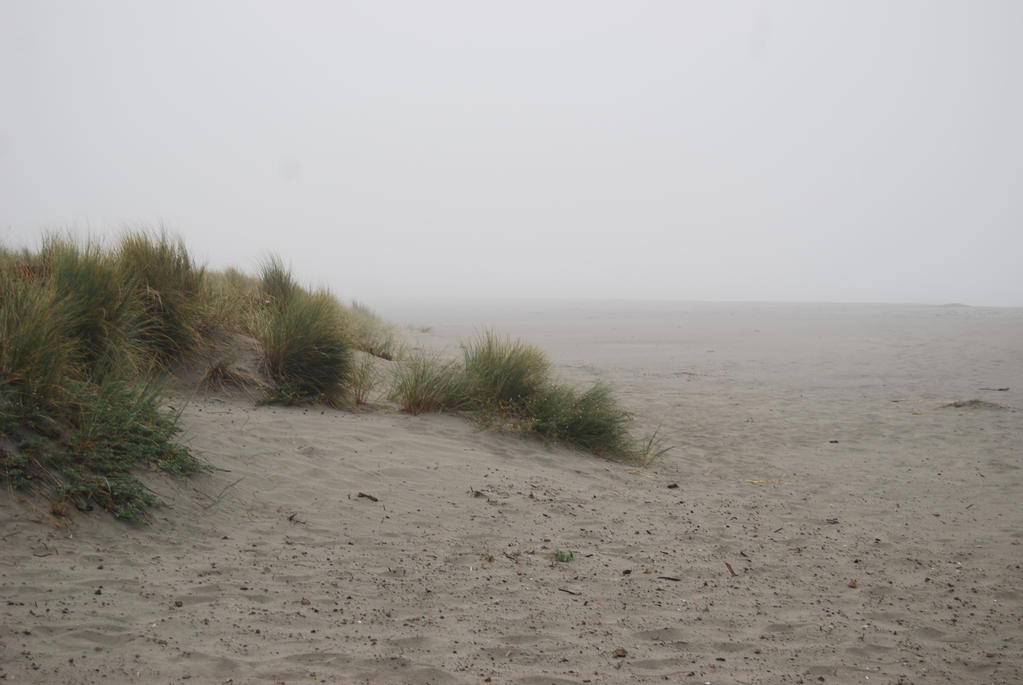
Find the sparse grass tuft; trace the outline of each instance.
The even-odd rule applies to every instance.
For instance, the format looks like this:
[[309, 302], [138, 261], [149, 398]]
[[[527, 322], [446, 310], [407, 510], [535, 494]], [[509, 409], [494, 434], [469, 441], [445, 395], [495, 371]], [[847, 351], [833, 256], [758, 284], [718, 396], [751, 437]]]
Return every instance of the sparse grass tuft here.
[[380, 316], [364, 305], [358, 302], [352, 302], [351, 306], [344, 309], [345, 324], [356, 348], [371, 355], [387, 360], [399, 359], [403, 355], [404, 345], [396, 327], [385, 322]]
[[206, 272], [207, 299], [209, 303], [207, 315], [213, 329], [238, 332], [251, 331], [254, 313], [262, 304], [259, 292], [259, 280], [252, 276], [244, 274], [236, 269], [230, 268], [219, 272]]
[[574, 560], [574, 555], [570, 552], [560, 550], [556, 550], [553, 554], [553, 558], [555, 562], [568, 563]]
[[460, 366], [453, 362], [443, 362], [434, 358], [418, 355], [405, 360], [397, 367], [390, 397], [398, 402], [402, 411], [415, 415], [428, 412], [465, 408], [468, 404], [468, 387], [465, 374]]
[[353, 399], [357, 405], [368, 404], [370, 395], [377, 386], [380, 379], [380, 373], [375, 364], [373, 356], [362, 352], [361, 357], [353, 366], [350, 382]]
[[248, 372], [234, 366], [234, 360], [230, 358], [222, 358], [214, 361], [208, 366], [199, 380], [198, 385], [201, 389], [216, 391], [222, 391], [230, 389], [241, 390], [262, 388], [264, 384], [257, 378]]

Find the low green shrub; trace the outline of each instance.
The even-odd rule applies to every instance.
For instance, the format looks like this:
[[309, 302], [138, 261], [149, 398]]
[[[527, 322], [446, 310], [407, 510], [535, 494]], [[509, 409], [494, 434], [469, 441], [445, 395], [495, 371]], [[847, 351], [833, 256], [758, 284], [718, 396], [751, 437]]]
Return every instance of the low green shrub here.
[[58, 439], [49, 445], [28, 450], [39, 467], [57, 480], [55, 510], [70, 502], [84, 510], [95, 504], [113, 513], [116, 517], [134, 521], [142, 521], [146, 508], [157, 500], [132, 473], [138, 465], [150, 463], [167, 472], [183, 476], [210, 468], [189, 454], [186, 448], [172, 441], [178, 431], [177, 418], [159, 411], [157, 390], [151, 386], [140, 386], [118, 381], [100, 384], [81, 384], [75, 396], [75, 411], [70, 424]]

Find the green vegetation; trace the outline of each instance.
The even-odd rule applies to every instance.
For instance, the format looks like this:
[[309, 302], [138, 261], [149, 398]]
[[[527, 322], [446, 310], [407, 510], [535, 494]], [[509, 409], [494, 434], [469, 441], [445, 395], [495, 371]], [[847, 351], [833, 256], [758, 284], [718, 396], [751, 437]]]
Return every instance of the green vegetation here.
[[263, 393], [257, 403], [367, 403], [383, 376], [379, 360], [395, 360], [390, 395], [408, 413], [463, 411], [487, 424], [505, 427], [614, 458], [645, 460], [654, 455], [653, 441], [637, 443], [628, 432], [629, 414], [619, 408], [609, 387], [599, 384], [584, 392], [552, 382], [550, 361], [539, 348], [487, 332], [464, 343], [460, 361], [444, 361], [420, 354], [408, 356], [399, 331], [357, 301], [346, 307], [328, 291], [303, 288], [279, 258], [267, 258], [256, 277], [231, 269], [211, 273], [193, 261], [181, 240], [160, 232], [130, 231], [110, 248], [61, 236], [46, 237], [37, 253], [0, 248], [0, 476], [12, 486], [48, 496], [54, 514], [98, 506], [125, 520], [142, 521], [156, 497], [133, 475], [138, 466], [148, 463], [173, 474], [191, 474], [208, 468], [175, 442], [178, 417], [160, 408], [160, 381], [184, 363], [205, 359], [205, 373], [195, 374], [199, 387], [223, 392], [232, 389]]
[[309, 292], [296, 285], [288, 271], [276, 259], [264, 264], [261, 286], [265, 304], [255, 317], [254, 326], [256, 337], [262, 342], [265, 374], [276, 384], [267, 401], [271, 403], [295, 404], [320, 400], [332, 405], [338, 402], [351, 375], [353, 366], [352, 345], [344, 327], [340, 303], [327, 291]]
[[491, 407], [506, 411], [524, 410], [530, 398], [541, 392], [548, 383], [550, 364], [545, 355], [540, 349], [522, 342], [499, 337], [492, 331], [488, 331], [476, 338], [463, 343], [464, 368], [472, 401], [480, 408]]
[[162, 232], [130, 231], [110, 249], [64, 236], [47, 236], [38, 253], [0, 249], [0, 475], [12, 486], [48, 495], [54, 513], [63, 514], [70, 504], [83, 509], [97, 505], [124, 519], [139, 521], [156, 498], [132, 475], [135, 468], [145, 462], [179, 475], [207, 468], [174, 441], [177, 419], [159, 408], [159, 380], [184, 359], [212, 352], [218, 341], [242, 333], [261, 342], [262, 370], [269, 384], [235, 365], [231, 350], [212, 358], [198, 382], [200, 387], [222, 391], [232, 388], [263, 390], [262, 403], [296, 404], [317, 401], [335, 405], [349, 397], [364, 403], [380, 377], [369, 357], [356, 365], [354, 349], [389, 359], [399, 356], [402, 346], [395, 330], [362, 304], [346, 307], [327, 291], [309, 291], [298, 284], [278, 257], [267, 259], [258, 278], [231, 269], [211, 274], [192, 260], [181, 240]]
[[610, 386], [598, 383], [584, 393], [552, 381], [549, 362], [541, 349], [523, 342], [500, 337], [492, 331], [488, 331], [462, 344], [463, 356], [461, 363], [417, 357], [406, 360], [397, 370], [391, 394], [403, 411], [415, 414], [448, 410], [468, 410], [484, 424], [510, 427], [519, 432], [536, 435], [545, 440], [577, 447], [601, 456], [645, 463], [664, 453], [654, 437], [640, 442], [629, 433], [631, 414], [619, 407]]
[[469, 404], [466, 376], [459, 365], [453, 362], [443, 362], [437, 359], [417, 354], [407, 359], [396, 369], [390, 397], [399, 403], [401, 410], [416, 415], [429, 412], [438, 412], [447, 409], [458, 409], [467, 408]]
[[570, 562], [574, 560], [574, 555], [570, 552], [560, 550], [556, 550], [553, 555], [554, 562], [566, 563]]
[[[103, 251], [93, 244], [79, 245], [68, 239], [49, 237], [38, 255], [5, 252], [0, 260], [0, 471], [13, 487], [33, 489], [49, 495], [54, 513], [65, 513], [70, 502], [83, 509], [96, 504], [127, 520], [140, 520], [155, 497], [131, 474], [135, 467], [146, 462], [175, 473], [193, 473], [205, 467], [171, 440], [177, 431], [175, 417], [161, 413], [151, 371], [166, 362], [182, 348], [169, 337], [184, 324], [179, 312], [169, 315], [178, 295], [160, 291], [138, 269], [133, 257]], [[159, 241], [133, 235], [124, 240], [157, 245]], [[198, 344], [199, 329], [192, 326], [188, 345]]]
[[205, 269], [194, 265], [181, 240], [169, 238], [165, 232], [155, 235], [141, 231], [127, 233], [122, 239], [114, 256], [116, 267], [125, 280], [135, 288], [135, 296], [145, 310], [145, 320], [141, 332], [141, 341], [146, 344], [156, 361], [166, 363], [200, 347], [210, 334], [213, 325], [208, 316], [208, 292], [204, 287]]

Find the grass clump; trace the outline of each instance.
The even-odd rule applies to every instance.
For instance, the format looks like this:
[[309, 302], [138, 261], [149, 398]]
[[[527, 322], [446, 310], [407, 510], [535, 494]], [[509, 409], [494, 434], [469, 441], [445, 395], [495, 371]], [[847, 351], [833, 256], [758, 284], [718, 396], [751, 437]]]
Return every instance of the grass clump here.
[[391, 395], [400, 405], [402, 410], [414, 414], [433, 411], [454, 410], [468, 411], [484, 424], [501, 426], [585, 450], [600, 456], [644, 463], [661, 454], [654, 439], [639, 442], [630, 434], [631, 415], [619, 406], [610, 386], [599, 382], [585, 392], [552, 381], [550, 363], [543, 351], [532, 345], [488, 331], [462, 344], [463, 355], [460, 362], [441, 362], [423, 357], [407, 360], [398, 367]]
[[369, 403], [370, 394], [376, 387], [381, 375], [375, 364], [372, 355], [363, 353], [360, 358], [353, 366], [349, 382], [353, 399], [358, 406]]
[[145, 317], [141, 338], [150, 348], [159, 362], [166, 363], [198, 348], [207, 336], [209, 324], [204, 279], [205, 269], [194, 264], [181, 239], [171, 239], [165, 232], [154, 234], [144, 231], [126, 233], [121, 240], [116, 253], [117, 264], [124, 279], [138, 289], [137, 296], [144, 309]]
[[223, 331], [232, 331], [236, 332], [251, 331], [254, 312], [264, 303], [260, 297], [260, 281], [253, 276], [245, 274], [234, 268], [228, 268], [222, 271], [206, 272], [206, 288], [208, 304], [207, 317], [212, 328]]
[[532, 397], [549, 384], [550, 365], [544, 353], [538, 348], [520, 341], [500, 337], [492, 331], [487, 331], [481, 335], [463, 344], [464, 369], [473, 401], [480, 408], [496, 408], [504, 410], [514, 410], [523, 409]]
[[407, 359], [397, 367], [390, 397], [399, 403], [401, 410], [414, 415], [423, 413], [466, 408], [469, 403], [469, 391], [466, 376], [461, 366], [454, 362], [445, 362], [422, 355], [418, 355]]
[[327, 291], [308, 292], [296, 284], [288, 270], [276, 258], [264, 263], [262, 285], [265, 305], [256, 318], [255, 331], [263, 347], [263, 365], [265, 373], [275, 385], [265, 402], [269, 403], [298, 404], [320, 400], [332, 405], [338, 402], [352, 376], [354, 364], [351, 341], [345, 331], [340, 302]]
[[75, 360], [83, 371], [98, 380], [111, 373], [137, 372], [147, 365], [147, 351], [144, 343], [149, 327], [144, 299], [139, 296], [139, 282], [125, 276], [117, 261], [104, 253], [96, 243], [90, 242], [80, 245], [69, 238], [50, 236], [44, 240], [40, 261], [47, 280], [62, 300], [60, 308], [68, 318], [68, 337], [75, 342]]
[[601, 456], [615, 456], [638, 457], [636, 445], [628, 430], [632, 415], [619, 407], [610, 387], [605, 384], [599, 383], [582, 393], [570, 387], [551, 385], [531, 398], [526, 412], [529, 417], [531, 430], [547, 440], [558, 441], [573, 445]]
[[7, 252], [0, 268], [0, 473], [15, 488], [26, 488], [49, 496], [55, 513], [65, 513], [70, 502], [85, 510], [96, 504], [122, 518], [138, 521], [155, 498], [131, 473], [145, 462], [174, 473], [192, 473], [205, 467], [173, 440], [177, 418], [161, 411], [148, 372], [166, 352], [151, 346], [152, 302], [135, 276], [126, 275], [119, 254], [106, 252], [93, 243], [79, 244], [64, 238], [46, 238], [39, 254], [13, 259]]
[[52, 433], [58, 425], [68, 401], [70, 379], [77, 371], [74, 364], [76, 345], [70, 334], [73, 327], [64, 298], [59, 295], [53, 284], [40, 279], [20, 277], [17, 271], [5, 269], [0, 274], [0, 436], [10, 433], [12, 428], [23, 425], [33, 431]]
[[265, 304], [277, 309], [284, 309], [297, 297], [305, 292], [294, 278], [289, 267], [288, 268], [278, 256], [271, 256], [262, 263], [260, 270], [259, 289]]
[[572, 552], [568, 552], [560, 550], [556, 550], [553, 554], [553, 558], [555, 562], [564, 563], [568, 563], [574, 560], [574, 556]]

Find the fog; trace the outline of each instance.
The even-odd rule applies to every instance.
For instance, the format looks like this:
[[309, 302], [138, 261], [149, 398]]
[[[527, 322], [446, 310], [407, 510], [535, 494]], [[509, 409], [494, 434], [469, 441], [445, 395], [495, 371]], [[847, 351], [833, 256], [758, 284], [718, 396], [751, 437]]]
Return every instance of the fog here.
[[0, 0], [0, 240], [8, 247], [32, 246], [49, 229], [103, 237], [133, 226], [162, 226], [182, 236], [194, 254], [214, 268], [234, 265], [250, 271], [269, 253], [281, 254], [305, 283], [329, 286], [345, 299], [445, 296], [945, 303], [1023, 306], [1023, 2], [644, 2], [640, 1], [366, 2], [65, 2]]

